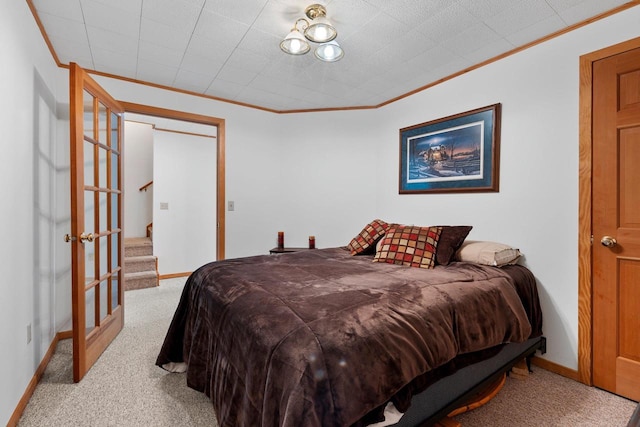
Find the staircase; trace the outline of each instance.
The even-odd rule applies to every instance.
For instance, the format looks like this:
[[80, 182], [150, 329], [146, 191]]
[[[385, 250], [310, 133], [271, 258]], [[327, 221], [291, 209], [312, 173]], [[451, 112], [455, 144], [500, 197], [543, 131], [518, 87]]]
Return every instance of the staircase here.
[[134, 238], [124, 238], [125, 250], [124, 269], [125, 287], [125, 291], [159, 286], [159, 278], [157, 268], [157, 257], [153, 256], [153, 244], [151, 238], [147, 237], [138, 237]]

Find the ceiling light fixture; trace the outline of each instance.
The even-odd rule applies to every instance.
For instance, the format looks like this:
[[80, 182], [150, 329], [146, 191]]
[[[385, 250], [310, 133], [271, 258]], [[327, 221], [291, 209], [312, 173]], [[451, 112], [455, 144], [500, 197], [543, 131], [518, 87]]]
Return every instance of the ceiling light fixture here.
[[305, 14], [309, 20], [300, 17], [295, 23], [290, 32], [280, 44], [281, 51], [293, 55], [299, 55], [306, 54], [311, 47], [308, 41], [320, 44], [314, 52], [316, 58], [326, 62], [336, 62], [344, 56], [344, 51], [334, 39], [337, 37], [337, 31], [330, 23], [326, 17], [326, 11], [325, 7], [319, 4], [312, 4], [305, 9]]
[[317, 47], [314, 53], [317, 58], [323, 61], [328, 62], [334, 62], [340, 60], [344, 55], [344, 51], [335, 40], [333, 40]]
[[304, 31], [305, 37], [311, 41], [318, 43], [323, 43], [328, 42], [336, 38], [337, 34], [337, 31], [326, 18], [326, 11], [325, 7], [319, 4], [313, 4], [305, 9], [305, 15], [312, 21], [308, 27]]
[[292, 55], [299, 55], [306, 54], [310, 49], [310, 45], [300, 32], [297, 27], [298, 23], [302, 21], [307, 22], [305, 19], [302, 18], [297, 20], [290, 32], [280, 44], [280, 48], [285, 52]]

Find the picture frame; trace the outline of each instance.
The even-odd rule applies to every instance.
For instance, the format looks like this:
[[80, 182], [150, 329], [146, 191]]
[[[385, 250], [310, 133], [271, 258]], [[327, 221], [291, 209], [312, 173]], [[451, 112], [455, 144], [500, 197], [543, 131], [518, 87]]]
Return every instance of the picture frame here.
[[484, 107], [400, 129], [399, 194], [467, 192], [499, 192], [499, 162], [501, 103]]

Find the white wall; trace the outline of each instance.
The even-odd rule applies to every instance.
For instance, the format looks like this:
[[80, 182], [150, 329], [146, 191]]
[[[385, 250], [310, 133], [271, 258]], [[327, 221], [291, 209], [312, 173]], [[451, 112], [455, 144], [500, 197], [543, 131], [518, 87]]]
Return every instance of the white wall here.
[[277, 159], [271, 166], [279, 171], [279, 182], [276, 195], [278, 216], [274, 224], [275, 228], [264, 246], [275, 247], [277, 235], [275, 229], [285, 232], [285, 246], [302, 247], [308, 245], [308, 235], [315, 235], [317, 247], [343, 246], [369, 222], [377, 215], [375, 178], [378, 172], [375, 141], [379, 131], [371, 112], [358, 111], [290, 115], [283, 118], [285, 131], [280, 135], [274, 148], [278, 154]]
[[153, 199], [153, 186], [144, 191], [138, 191], [141, 187], [153, 180], [153, 128], [151, 124], [129, 121], [125, 121], [124, 134], [124, 207], [124, 237], [146, 237], [146, 227], [153, 219], [152, 203]]
[[[56, 80], [58, 70], [42, 38], [25, 1], [3, 2], [0, 17], [0, 55], [3, 63], [0, 81], [0, 149], [5, 156], [0, 173], [2, 207], [0, 211], [0, 307], [0, 365], [4, 367], [0, 384], [0, 424], [5, 424], [9, 419], [55, 335], [56, 329], [64, 320], [57, 318], [56, 302], [58, 290], [68, 276], [69, 253], [60, 233], [68, 220], [68, 211], [61, 207], [59, 189], [64, 188], [69, 191], [67, 163], [59, 162], [60, 153], [56, 143], [60, 121], [64, 122], [64, 115], [57, 107]], [[27, 324], [32, 326], [32, 340], [27, 344]]]
[[[154, 255], [158, 256], [158, 269], [160, 274], [173, 274], [193, 271], [202, 265], [216, 259], [216, 183], [217, 179], [216, 156], [216, 138], [156, 130], [153, 134], [153, 146], [154, 180], [153, 191]], [[167, 209], [162, 209], [161, 204], [166, 204]]]
[[[377, 110], [279, 115], [102, 77], [96, 78], [116, 99], [225, 118], [226, 122], [226, 155], [227, 199], [236, 201], [236, 211], [227, 213], [227, 258], [265, 253], [274, 245], [277, 230], [285, 230], [288, 245], [305, 245], [308, 234], [316, 234], [318, 247], [346, 244], [366, 222], [375, 217], [416, 224], [473, 224], [472, 238], [497, 240], [519, 246], [526, 255], [525, 261], [539, 280], [550, 360], [575, 370], [577, 363], [578, 72], [578, 56], [640, 35], [640, 6], [627, 10]], [[68, 272], [68, 250], [58, 232], [67, 217], [68, 193], [59, 194], [66, 179], [65, 140], [56, 147], [56, 186], [34, 186], [34, 180], [51, 170], [35, 168], [34, 136], [47, 126], [36, 125], [34, 70], [41, 76], [45, 87], [60, 101], [67, 99], [68, 83], [67, 70], [56, 70], [25, 2], [10, 2], [0, 15], [0, 56], [9, 64], [0, 80], [2, 141], [4, 151], [13, 157], [0, 171], [3, 183], [20, 184], [3, 186], [2, 233], [2, 294], [10, 297], [0, 299], [1, 342], [0, 363], [7, 368], [0, 391], [0, 422], [9, 418], [41, 358], [33, 344], [26, 345], [26, 325], [37, 317], [50, 319], [52, 301], [50, 272], [44, 274], [44, 289], [33, 273], [35, 259], [47, 260], [43, 269], [55, 267], [55, 301], [69, 301], [68, 286], [61, 286]], [[491, 194], [398, 195], [398, 128], [495, 103], [503, 103], [500, 193]], [[55, 228], [46, 220], [39, 238], [32, 231], [36, 216], [35, 189], [57, 192], [44, 212], [56, 211]], [[50, 249], [47, 257], [35, 258], [40, 241]], [[51, 340], [48, 319], [39, 333]], [[49, 133], [61, 136], [66, 132], [58, 129]], [[50, 80], [57, 74], [57, 88]]]

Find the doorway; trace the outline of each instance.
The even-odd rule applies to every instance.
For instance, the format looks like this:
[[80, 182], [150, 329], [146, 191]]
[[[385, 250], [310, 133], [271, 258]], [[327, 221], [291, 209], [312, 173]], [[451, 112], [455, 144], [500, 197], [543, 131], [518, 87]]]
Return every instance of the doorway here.
[[[151, 251], [157, 261], [156, 267], [151, 266], [152, 273], [164, 278], [187, 276], [198, 267], [216, 259], [216, 228], [217, 127], [208, 125], [126, 112], [124, 130], [125, 209], [124, 213], [125, 237], [128, 246], [141, 245]], [[135, 251], [134, 247], [127, 247], [125, 251]], [[132, 267], [134, 271], [143, 271], [137, 267]]]
[[[640, 273], [637, 238], [639, 222], [625, 214], [638, 210], [637, 188], [629, 190], [625, 185], [637, 186], [638, 175], [633, 167], [625, 168], [625, 161], [637, 155], [640, 142], [637, 131], [640, 113], [640, 94], [636, 91], [640, 80], [640, 66], [631, 64], [639, 61], [640, 53], [640, 38], [636, 38], [580, 57], [580, 117], [579, 230], [579, 319], [578, 374], [581, 382], [600, 387], [637, 400], [640, 381], [640, 344], [636, 332], [628, 334], [629, 326], [638, 321], [637, 311], [629, 312], [628, 305], [638, 301], [640, 291], [633, 283]], [[607, 151], [612, 150], [612, 161], [603, 161], [601, 145], [603, 140], [610, 141]], [[608, 76], [603, 88], [600, 75], [603, 68], [609, 68]], [[623, 85], [632, 88], [626, 96]], [[608, 109], [603, 110], [601, 105], [611, 105]], [[602, 114], [607, 125], [602, 126]], [[603, 197], [608, 192], [613, 198]], [[604, 187], [603, 182], [612, 182]]]
[[216, 218], [211, 218], [211, 221], [215, 223], [216, 229], [216, 260], [221, 260], [225, 258], [225, 149], [225, 120], [214, 117], [155, 107], [151, 106], [120, 101], [125, 111], [125, 114], [130, 113], [192, 123], [216, 127], [216, 188], [215, 192]]

